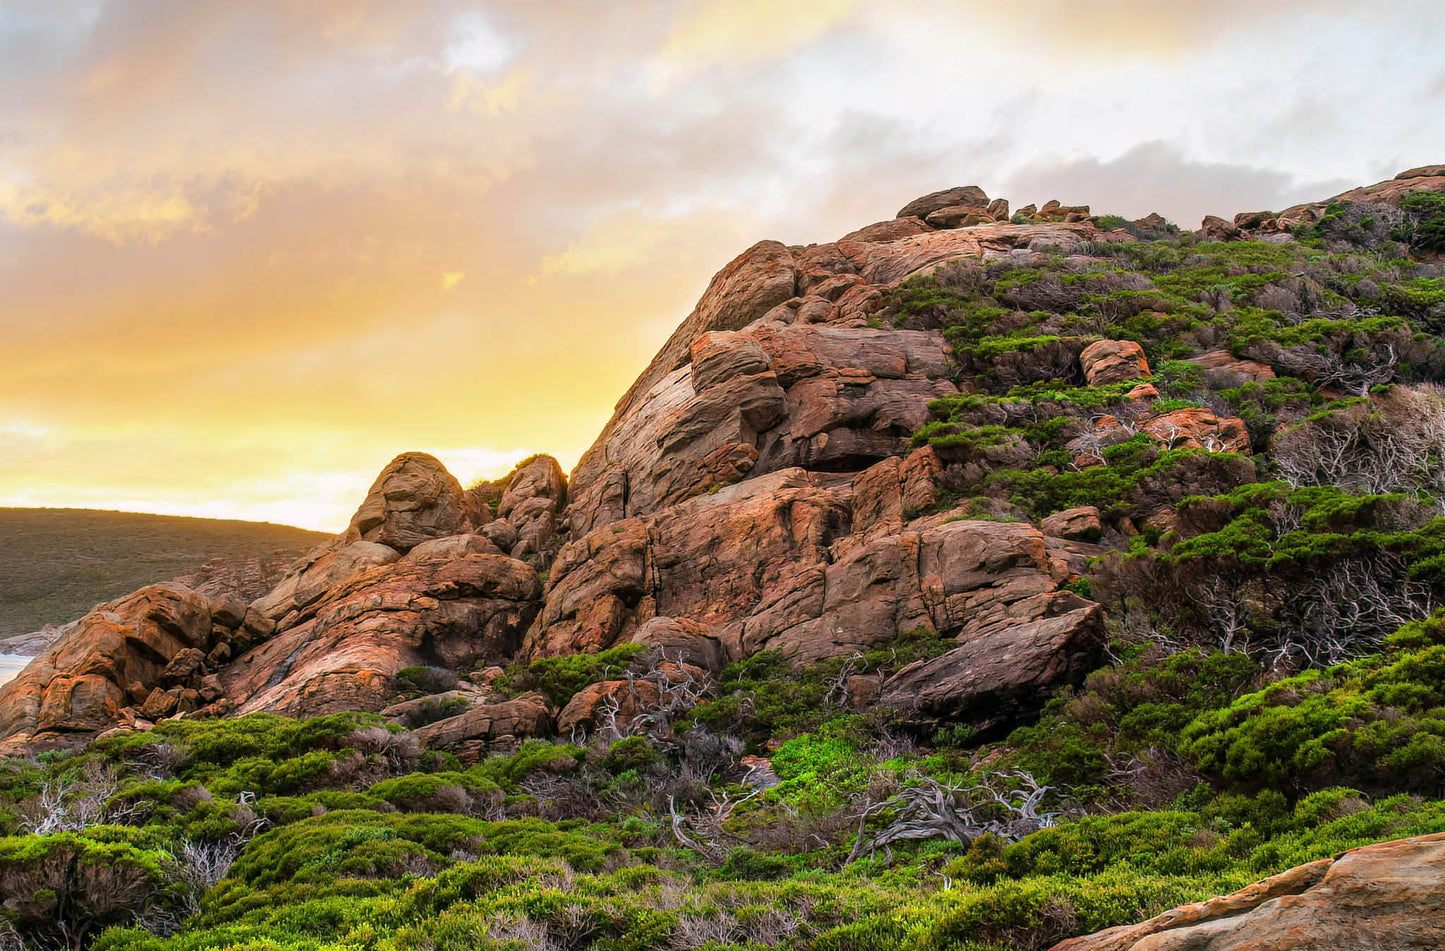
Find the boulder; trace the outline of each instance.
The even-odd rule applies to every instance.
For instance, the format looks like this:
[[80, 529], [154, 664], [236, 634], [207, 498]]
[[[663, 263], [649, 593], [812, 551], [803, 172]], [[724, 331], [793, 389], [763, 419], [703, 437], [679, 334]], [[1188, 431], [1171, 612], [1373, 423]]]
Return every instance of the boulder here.
[[160, 684], [163, 673], [177, 656], [193, 650], [202, 655], [209, 649], [212, 626], [209, 599], [183, 586], [168, 583], [149, 586], [94, 609], [10, 682], [0, 687], [0, 751], [32, 750], [81, 744], [117, 723], [122, 708], [145, 697]]
[[1098, 386], [1150, 377], [1151, 372], [1142, 347], [1134, 341], [1105, 339], [1091, 344], [1081, 351], [1079, 359], [1089, 386]]
[[1353, 951], [1423, 951], [1445, 947], [1445, 832], [1357, 848], [1330, 859], [1323, 859], [1297, 867], [1221, 897], [1178, 907], [1140, 924], [1118, 927], [1054, 944], [1052, 951], [1296, 951], [1300, 949], [1349, 949]]
[[955, 228], [972, 226], [994, 222], [994, 218], [986, 209], [971, 205], [951, 205], [933, 211], [926, 216], [926, 222], [934, 228]]
[[637, 718], [658, 708], [660, 692], [656, 684], [647, 679], [605, 681], [586, 686], [573, 697], [557, 716], [557, 729], [560, 736], [569, 737], [580, 731], [590, 732], [609, 725], [615, 726], [625, 733], [631, 733], [630, 727]]
[[199, 678], [204, 671], [206, 653], [197, 648], [189, 647], [178, 652], [161, 672], [159, 682], [164, 686], [181, 686]]
[[[254, 634], [270, 636], [276, 624], [288, 618], [295, 620], [329, 592], [375, 567], [393, 563], [402, 556], [396, 549], [375, 542], [359, 541], [339, 548], [319, 549], [297, 565], [293, 572], [265, 596], [254, 602], [248, 609], [244, 625]], [[268, 629], [262, 629], [258, 619], [274, 622]]]
[[550, 555], [554, 550], [552, 542], [558, 527], [557, 517], [566, 503], [567, 483], [560, 466], [551, 455], [538, 455], [520, 464], [513, 472], [499, 501], [498, 514], [515, 531], [516, 539], [508, 550], [514, 558], [523, 558], [529, 555]]
[[1251, 447], [1246, 424], [1238, 417], [1219, 417], [1211, 410], [1199, 406], [1174, 411], [1146, 420], [1139, 430], [1170, 449], [1206, 449], [1212, 452], [1248, 452]]
[[859, 241], [885, 243], [933, 230], [921, 218], [914, 216], [906, 216], [876, 223], [845, 235], [840, 241]]
[[479, 513], [473, 509], [462, 487], [435, 457], [419, 452], [408, 452], [398, 456], [382, 470], [355, 514], [344, 537], [347, 542], [364, 541], [383, 545], [404, 553], [425, 540], [472, 530], [480, 520]]
[[544, 698], [536, 694], [529, 694], [511, 700], [475, 706], [463, 713], [416, 728], [414, 735], [427, 748], [452, 752], [466, 761], [474, 762], [495, 745], [506, 745], [522, 738], [550, 734], [553, 729], [553, 716]]
[[1099, 509], [1094, 506], [1080, 506], [1055, 513], [1040, 521], [1040, 529], [1045, 535], [1058, 538], [1093, 542], [1098, 540], [1102, 532], [1102, 526]]
[[720, 642], [706, 626], [684, 618], [654, 617], [641, 623], [629, 638], [630, 642], [658, 650], [665, 659], [672, 662], [693, 664], [715, 675], [727, 663], [727, 656]]
[[1223, 386], [1237, 386], [1247, 382], [1263, 383], [1276, 378], [1276, 374], [1269, 365], [1260, 362], [1236, 357], [1227, 350], [1214, 350], [1189, 359], [1189, 361], [1205, 369], [1208, 373], [1219, 378], [1218, 383]]
[[961, 646], [935, 658], [910, 664], [884, 682], [879, 702], [883, 704], [939, 718], [968, 720], [985, 730], [1014, 721], [1020, 712], [1038, 706], [1051, 686], [1080, 679], [1092, 666], [1104, 639], [1102, 607], [1062, 590], [1045, 597], [1026, 600], [1027, 612], [974, 634], [960, 636]]
[[976, 185], [956, 187], [928, 194], [907, 203], [895, 217], [900, 218], [916, 217], [925, 219], [933, 212], [951, 206], [961, 206], [986, 211], [990, 202], [985, 192]]
[[481, 535], [468, 534], [421, 543], [395, 562], [376, 565], [334, 587], [287, 623], [270, 639], [235, 659], [219, 677], [239, 713], [263, 710], [297, 716], [352, 710], [378, 710], [389, 694], [395, 673], [409, 666], [436, 666], [466, 670], [481, 662], [510, 659], [539, 608], [540, 582], [533, 567], [501, 554]]
[[1225, 241], [1236, 240], [1242, 237], [1241, 231], [1234, 223], [1210, 214], [1202, 220], [1199, 230], [1200, 237], [1209, 241]]
[[234, 592], [226, 592], [212, 599], [210, 607], [213, 624], [233, 630], [239, 627], [244, 619], [248, 605], [246, 601]]

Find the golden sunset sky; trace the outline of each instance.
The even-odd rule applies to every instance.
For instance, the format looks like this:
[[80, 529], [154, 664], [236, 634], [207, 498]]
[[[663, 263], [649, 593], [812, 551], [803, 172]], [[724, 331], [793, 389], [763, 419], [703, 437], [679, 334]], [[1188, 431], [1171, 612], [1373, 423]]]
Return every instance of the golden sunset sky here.
[[0, 505], [95, 507], [269, 520], [338, 531], [379, 469], [400, 450], [433, 451], [464, 481], [500, 473], [531, 451], [551, 451], [570, 467], [607, 419], [613, 404], [725, 261], [761, 237], [799, 243], [831, 240], [931, 190], [973, 182], [1017, 205], [1056, 198], [1134, 217], [1155, 209], [1190, 228], [1202, 217], [1314, 199], [1445, 158], [1445, 35], [1440, 2], [1186, 2], [755, 0], [417, 3], [304, 0], [0, 1]]

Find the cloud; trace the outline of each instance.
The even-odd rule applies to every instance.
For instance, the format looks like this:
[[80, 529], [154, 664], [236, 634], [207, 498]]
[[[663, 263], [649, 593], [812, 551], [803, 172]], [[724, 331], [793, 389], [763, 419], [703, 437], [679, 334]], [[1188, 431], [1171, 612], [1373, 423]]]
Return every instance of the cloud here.
[[41, 437], [0, 429], [0, 498], [274, 517], [314, 525], [343, 523], [378, 469], [400, 450], [447, 446], [469, 474], [531, 446], [574, 459], [719, 267], [755, 240], [828, 241], [939, 187], [976, 182], [1019, 203], [1053, 197], [1129, 214], [1158, 209], [1182, 221], [1327, 194], [1401, 154], [1417, 165], [1445, 147], [1445, 131], [1422, 104], [1437, 96], [1443, 27], [1413, 0], [1353, 12], [1337, 4], [1143, 3], [952, 4], [840, 0], [782, 6], [757, 0], [633, 0], [627, 4], [348, 0], [185, 3], [178, 0], [53, 0], [6, 4], [0, 19], [0, 330], [8, 360], [0, 381], [0, 424], [46, 429]]

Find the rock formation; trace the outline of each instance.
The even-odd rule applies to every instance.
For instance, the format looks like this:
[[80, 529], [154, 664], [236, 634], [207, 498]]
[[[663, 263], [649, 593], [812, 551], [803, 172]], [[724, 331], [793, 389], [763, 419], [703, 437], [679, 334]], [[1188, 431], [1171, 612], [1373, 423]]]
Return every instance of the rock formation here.
[[[162, 586], [145, 589], [89, 615], [0, 695], [0, 730], [10, 747], [68, 742], [165, 716], [270, 711], [298, 715], [389, 706], [400, 670], [434, 665], [459, 672], [635, 642], [659, 648], [669, 662], [715, 672], [730, 660], [774, 649], [796, 665], [853, 653], [917, 628], [954, 638], [958, 646], [880, 682], [859, 683], [857, 694], [928, 717], [968, 717], [981, 726], [1002, 725], [1053, 685], [1082, 675], [1103, 637], [1100, 606], [1068, 590], [1098, 541], [1121, 537], [1094, 507], [1074, 507], [1033, 524], [982, 517], [946, 491], [948, 456], [912, 444], [934, 401], [970, 387], [941, 331], [925, 317], [881, 320], [884, 295], [903, 281], [964, 259], [1032, 261], [1039, 252], [1073, 254], [1091, 242], [1132, 241], [1128, 229], [1100, 232], [1086, 206], [1028, 205], [1009, 217], [1009, 203], [968, 185], [927, 195], [833, 243], [797, 247], [762, 241], [725, 266], [628, 392], [568, 480], [552, 457], [537, 456], [485, 492], [468, 492], [430, 455], [406, 452], [383, 469], [344, 533], [301, 558], [259, 598]], [[1099, 387], [1137, 382], [1124, 399], [1084, 422], [1065, 447], [1076, 469], [1105, 464], [1105, 450], [1141, 434], [1164, 448], [1201, 447], [1220, 454], [1217, 469], [1249, 469], [1250, 436], [1242, 420], [1197, 407], [1155, 412], [1150, 363], [1134, 340], [1055, 337], [1068, 377]], [[539, 732], [589, 719], [591, 707], [492, 710], [483, 693], [467, 693], [470, 711], [427, 729], [447, 748]], [[1243, 383], [1270, 380], [1271, 367], [1216, 350], [1194, 358], [1204, 372]], [[1445, 174], [1436, 166], [1345, 195], [1389, 203], [1414, 187], [1445, 189]], [[1219, 237], [1286, 228], [1324, 205], [1218, 222]], [[1165, 528], [1184, 487], [1150, 484], [1146, 527]]]
[[1058, 943], [1051, 951], [1292, 951], [1309, 948], [1361, 951], [1423, 951], [1445, 947], [1445, 832], [1358, 848], [1333, 859], [1324, 859], [1292, 869], [1226, 896], [1176, 908], [1140, 924], [1124, 926]]

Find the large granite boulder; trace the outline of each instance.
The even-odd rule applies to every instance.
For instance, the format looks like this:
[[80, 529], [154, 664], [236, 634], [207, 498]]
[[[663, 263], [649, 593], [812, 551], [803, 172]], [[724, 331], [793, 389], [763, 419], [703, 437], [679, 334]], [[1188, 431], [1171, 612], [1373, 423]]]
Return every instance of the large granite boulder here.
[[1332, 859], [1324, 859], [1294, 868], [1225, 896], [1176, 908], [1140, 924], [1119, 927], [1057, 943], [1051, 951], [1302, 951], [1306, 949], [1365, 951], [1425, 951], [1445, 947], [1445, 832], [1357, 848]]
[[345, 535], [345, 540], [373, 542], [404, 552], [426, 540], [471, 530], [480, 522], [480, 513], [473, 508], [460, 484], [434, 456], [418, 452], [409, 452], [398, 456], [381, 471], [355, 515]]
[[152, 585], [101, 606], [80, 619], [71, 630], [0, 690], [0, 751], [34, 750], [80, 744], [117, 723], [124, 708], [140, 705], [161, 682], [163, 674], [181, 654], [190, 659], [211, 649], [212, 632], [211, 605], [208, 598], [177, 583]]

